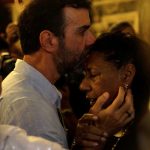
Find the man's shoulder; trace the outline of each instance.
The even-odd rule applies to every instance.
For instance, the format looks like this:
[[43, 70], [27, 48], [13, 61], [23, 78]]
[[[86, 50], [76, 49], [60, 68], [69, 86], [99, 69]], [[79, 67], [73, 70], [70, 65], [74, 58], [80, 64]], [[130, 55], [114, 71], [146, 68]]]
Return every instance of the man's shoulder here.
[[31, 91], [34, 92], [34, 91], [32, 83], [33, 82], [29, 77], [24, 75], [20, 73], [18, 73], [14, 71], [13, 71], [3, 80], [2, 84], [2, 88], [3, 88], [2, 94], [7, 93], [23, 93]]
[[[41, 98], [38, 92], [32, 85], [31, 83], [30, 85], [30, 81], [26, 81], [26, 79], [19, 80], [15, 79], [13, 83], [9, 78], [5, 80], [2, 85], [3, 90], [2, 91], [2, 96], [4, 100], [4, 101], [8, 101], [10, 104], [10, 102], [14, 103], [12, 102], [28, 101], [25, 103], [29, 102], [29, 100], [33, 100], [36, 99], [37, 101]], [[10, 81], [12, 82], [9, 82]], [[31, 102], [33, 101], [30, 101]]]

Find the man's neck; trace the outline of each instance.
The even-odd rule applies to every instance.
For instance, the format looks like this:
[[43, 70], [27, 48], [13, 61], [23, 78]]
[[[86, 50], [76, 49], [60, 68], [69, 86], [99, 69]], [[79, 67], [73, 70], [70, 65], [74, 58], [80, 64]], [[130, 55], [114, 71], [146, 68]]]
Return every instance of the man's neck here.
[[24, 55], [24, 56], [23, 60], [29, 64], [45, 76], [49, 81], [50, 82], [53, 84], [55, 84], [55, 83], [59, 78], [60, 76], [58, 72], [57, 71], [56, 65], [55, 64], [52, 58], [53, 57], [47, 54], [48, 55], [46, 55], [39, 52], [36, 52], [36, 53], [29, 55]]

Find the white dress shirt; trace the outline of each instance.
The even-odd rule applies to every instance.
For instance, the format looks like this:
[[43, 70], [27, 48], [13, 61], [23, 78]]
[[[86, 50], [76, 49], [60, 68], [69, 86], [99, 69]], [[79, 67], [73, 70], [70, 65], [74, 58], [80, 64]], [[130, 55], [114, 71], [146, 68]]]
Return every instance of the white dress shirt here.
[[29, 135], [40, 136], [49, 140], [57, 142], [62, 145], [66, 148], [68, 147], [67, 145], [66, 134], [60, 122], [56, 109], [60, 107], [60, 103], [61, 95], [59, 91], [38, 71], [34, 68], [22, 60], [17, 60], [15, 68], [5, 79], [2, 84], [3, 91], [2, 92], [3, 99], [0, 104], [0, 124], [10, 124], [18, 126], [26, 130]]

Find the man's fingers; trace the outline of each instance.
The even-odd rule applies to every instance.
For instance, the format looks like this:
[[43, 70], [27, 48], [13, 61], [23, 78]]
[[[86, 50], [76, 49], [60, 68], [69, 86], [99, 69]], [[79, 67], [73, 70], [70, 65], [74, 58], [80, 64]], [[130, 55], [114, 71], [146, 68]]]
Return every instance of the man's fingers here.
[[132, 114], [133, 119], [135, 115], [135, 111], [133, 101], [133, 96], [131, 91], [130, 88], [127, 92], [127, 97], [126, 95], [125, 101], [129, 103], [130, 105], [130, 107], [128, 111], [130, 114], [131, 116]]
[[[99, 130], [97, 131], [95, 126], [84, 126], [84, 129], [86, 130], [80, 130], [83, 131], [79, 133], [81, 134], [76, 134], [76, 139], [75, 137], [76, 144], [82, 147], [86, 148], [90, 148], [95, 149], [100, 143], [104, 143], [106, 140], [106, 138], [102, 135], [96, 135], [100, 133]], [[102, 139], [105, 138], [105, 141]]]
[[128, 90], [123, 104], [119, 109], [118, 112], [121, 114], [125, 113], [129, 115], [127, 116], [132, 116], [130, 115], [134, 116], [135, 110], [134, 112], [133, 98], [131, 90]]
[[84, 134], [84, 132], [82, 135], [85, 140], [93, 141], [98, 142], [100, 142], [102, 138], [105, 138], [103, 136], [99, 135], [97, 135], [89, 133]]
[[93, 148], [99, 145], [99, 143], [94, 141], [84, 140], [81, 142], [82, 147], [83, 146], [85, 145], [85, 147], [89, 148], [93, 147]]
[[116, 114], [118, 114], [119, 122], [120, 122], [124, 123], [122, 124], [125, 125], [130, 122], [130, 121], [134, 119], [135, 112], [133, 102], [133, 98], [132, 93], [130, 89], [128, 89], [126, 93], [126, 95], [124, 99], [125, 99], [123, 103], [120, 108], [116, 110]]
[[99, 119], [98, 118], [96, 115], [88, 113], [87, 113], [85, 114], [79, 119], [78, 123], [81, 124], [87, 124], [87, 125], [91, 124]]
[[109, 109], [116, 110], [122, 105], [122, 104], [124, 100], [125, 95], [125, 91], [123, 87], [119, 87], [119, 91], [117, 96], [113, 102], [109, 107], [111, 108]]
[[106, 92], [104, 93], [99, 97], [98, 98], [94, 105], [91, 107], [90, 111], [91, 113], [96, 114], [100, 111], [105, 103], [108, 99], [109, 98], [109, 94], [110, 93]]
[[104, 136], [103, 133], [104, 135], [104, 131], [103, 130], [98, 128], [99, 127], [94, 126], [96, 125], [96, 122], [91, 123], [91, 121], [86, 121], [86, 123], [84, 122], [80, 122], [82, 121], [78, 122], [77, 129], [78, 133], [80, 133], [80, 135], [83, 134], [90, 134], [88, 133], [98, 136]]

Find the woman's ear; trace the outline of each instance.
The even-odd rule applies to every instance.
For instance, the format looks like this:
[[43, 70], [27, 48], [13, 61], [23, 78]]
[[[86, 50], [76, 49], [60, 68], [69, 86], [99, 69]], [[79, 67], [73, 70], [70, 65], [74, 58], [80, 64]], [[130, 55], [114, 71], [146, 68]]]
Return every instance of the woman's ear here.
[[136, 72], [136, 69], [134, 65], [132, 64], [128, 64], [123, 68], [122, 77], [122, 81], [123, 85], [127, 85], [130, 86], [131, 85]]
[[42, 50], [43, 49], [50, 53], [56, 50], [56, 46], [58, 46], [58, 39], [53, 33], [48, 30], [43, 30], [40, 34], [39, 39]]

